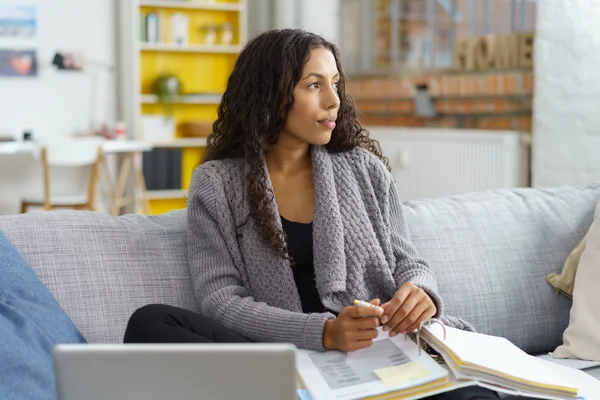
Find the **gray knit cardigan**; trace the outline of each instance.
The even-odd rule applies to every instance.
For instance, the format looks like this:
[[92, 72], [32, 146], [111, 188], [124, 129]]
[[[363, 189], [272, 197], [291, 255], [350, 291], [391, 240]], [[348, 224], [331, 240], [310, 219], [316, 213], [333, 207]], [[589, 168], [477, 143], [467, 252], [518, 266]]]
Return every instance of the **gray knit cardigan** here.
[[[202, 313], [253, 341], [292, 343], [301, 348], [312, 350], [323, 350], [322, 338], [325, 320], [336, 317], [330, 313], [303, 314], [299, 296], [289, 263], [262, 243], [251, 219], [247, 219], [248, 209], [245, 187], [245, 168], [241, 159], [205, 162], [194, 171], [188, 196], [188, 257], [196, 297]], [[311, 146], [314, 186], [313, 249], [316, 285], [322, 302], [328, 309], [337, 311], [352, 304], [353, 299], [388, 301], [402, 284], [410, 281], [425, 290], [437, 306], [437, 317], [447, 324], [461, 329], [474, 330], [467, 322], [444, 315], [443, 301], [438, 294], [436, 279], [426, 261], [419, 256], [410, 241], [395, 183], [382, 162], [369, 151], [359, 148], [341, 153], [329, 153], [323, 146]], [[269, 211], [280, 228], [281, 224], [276, 203], [273, 198]]]

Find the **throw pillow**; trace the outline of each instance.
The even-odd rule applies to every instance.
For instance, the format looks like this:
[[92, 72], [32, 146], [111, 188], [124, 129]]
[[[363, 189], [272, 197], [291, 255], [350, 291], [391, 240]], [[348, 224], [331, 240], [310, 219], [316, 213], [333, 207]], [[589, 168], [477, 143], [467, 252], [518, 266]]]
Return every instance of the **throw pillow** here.
[[57, 399], [52, 353], [55, 345], [61, 343], [85, 343], [83, 337], [43, 283], [38, 278], [23, 257], [0, 230], [0, 399], [22, 400], [39, 399]]
[[600, 307], [600, 292], [597, 287], [600, 282], [600, 202], [596, 207], [594, 221], [587, 235], [585, 248], [582, 253], [575, 277], [573, 292], [573, 303], [571, 308], [569, 325], [563, 334], [563, 344], [554, 351], [554, 358], [576, 358], [588, 360], [600, 361]]
[[569, 255], [564, 263], [563, 268], [560, 274], [555, 273], [549, 274], [546, 278], [547, 282], [558, 291], [569, 298], [572, 298], [574, 282], [581, 256], [581, 255], [585, 249], [587, 234], [586, 234]]

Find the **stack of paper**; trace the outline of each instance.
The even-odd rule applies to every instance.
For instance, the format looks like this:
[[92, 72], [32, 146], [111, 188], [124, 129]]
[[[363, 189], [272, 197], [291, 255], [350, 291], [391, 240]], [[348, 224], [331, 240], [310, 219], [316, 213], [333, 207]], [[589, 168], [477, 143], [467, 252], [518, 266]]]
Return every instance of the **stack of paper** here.
[[453, 374], [460, 380], [473, 380], [480, 386], [486, 387], [505, 393], [542, 398], [562, 400], [577, 399], [578, 390], [571, 381], [557, 373], [504, 338], [464, 331], [449, 327], [444, 327], [438, 324], [434, 324], [429, 326], [425, 325], [421, 331], [421, 337], [443, 357]]

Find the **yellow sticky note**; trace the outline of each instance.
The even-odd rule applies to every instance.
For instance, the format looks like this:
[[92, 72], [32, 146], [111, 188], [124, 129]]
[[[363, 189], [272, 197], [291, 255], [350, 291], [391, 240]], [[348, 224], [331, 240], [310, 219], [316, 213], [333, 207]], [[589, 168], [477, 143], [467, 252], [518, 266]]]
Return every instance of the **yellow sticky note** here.
[[404, 364], [391, 367], [379, 369], [373, 371], [385, 385], [392, 386], [397, 386], [421, 379], [430, 375], [430, 371], [418, 361], [415, 360]]

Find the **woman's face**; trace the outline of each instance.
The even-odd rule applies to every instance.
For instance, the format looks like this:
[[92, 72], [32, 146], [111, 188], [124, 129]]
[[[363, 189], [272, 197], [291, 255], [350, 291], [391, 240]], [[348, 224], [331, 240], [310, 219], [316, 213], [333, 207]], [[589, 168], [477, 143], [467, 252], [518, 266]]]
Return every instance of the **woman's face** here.
[[304, 66], [300, 80], [294, 88], [294, 102], [288, 114], [281, 136], [287, 139], [294, 139], [300, 142], [317, 145], [327, 144], [331, 138], [340, 104], [337, 88], [340, 77], [334, 56], [329, 50], [322, 48], [316, 48], [311, 51], [309, 60]]

